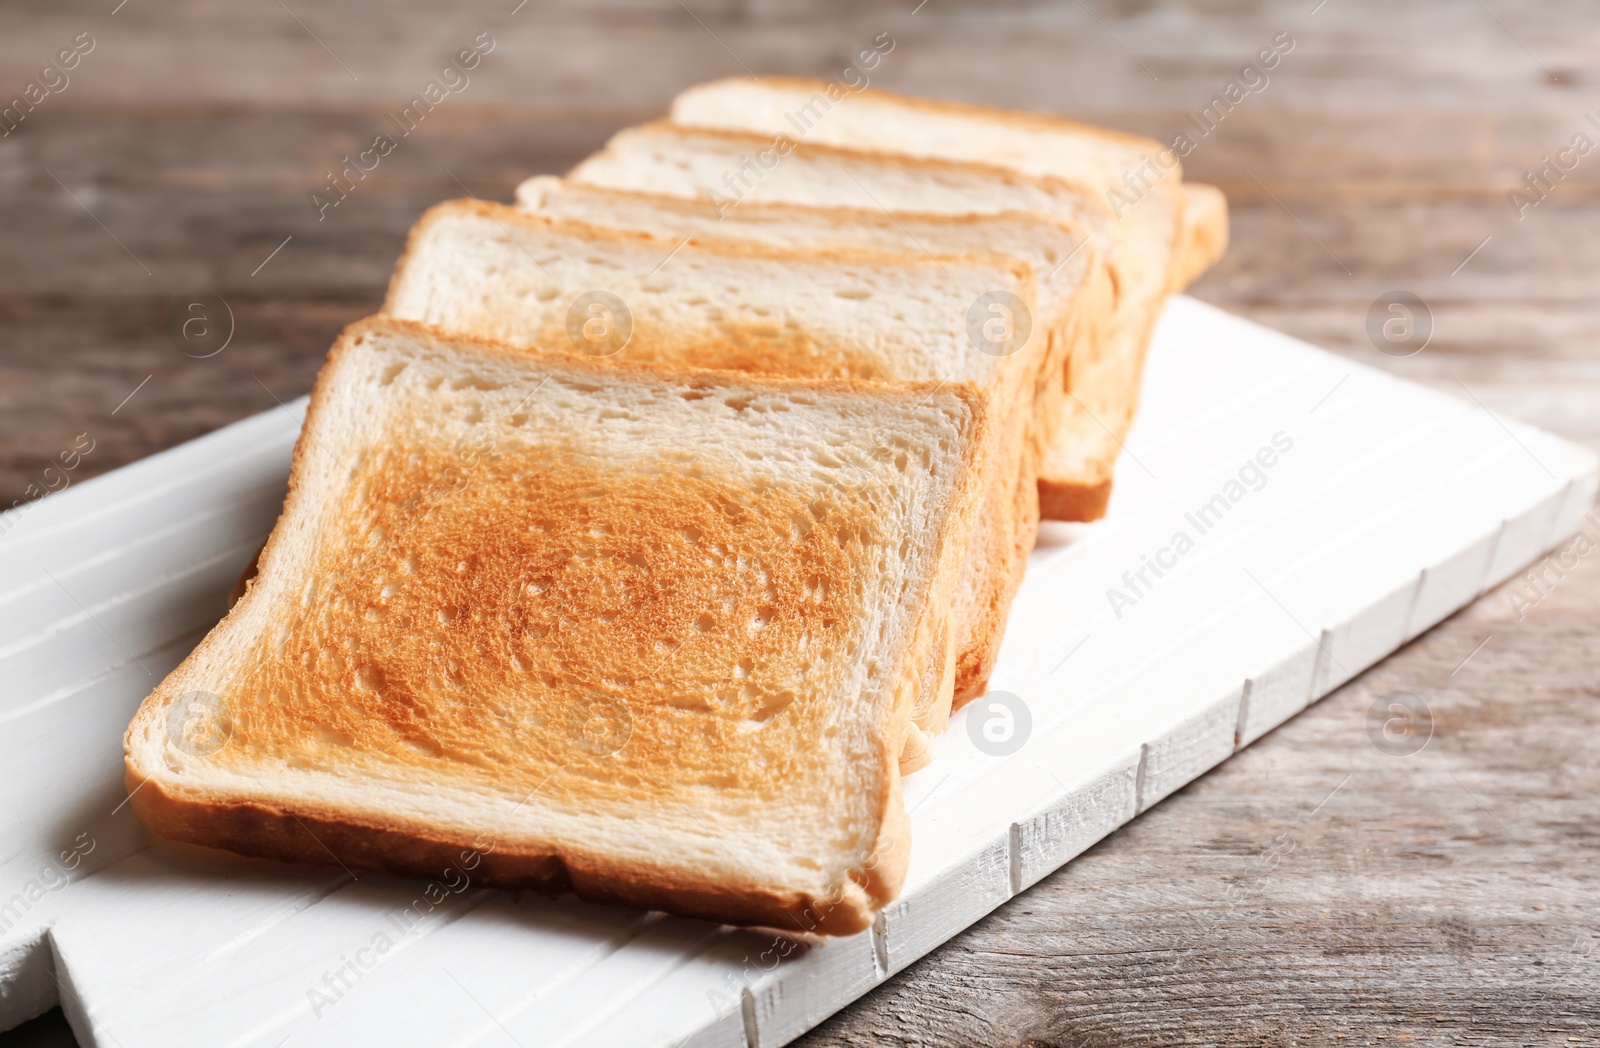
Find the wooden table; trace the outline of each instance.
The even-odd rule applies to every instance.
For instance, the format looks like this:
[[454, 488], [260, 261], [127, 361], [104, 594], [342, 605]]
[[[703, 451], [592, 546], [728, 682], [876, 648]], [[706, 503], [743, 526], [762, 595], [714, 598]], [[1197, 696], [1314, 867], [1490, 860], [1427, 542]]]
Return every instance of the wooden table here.
[[[0, 505], [12, 502], [85, 433], [94, 445], [69, 480], [104, 472], [304, 392], [337, 328], [376, 309], [408, 224], [431, 202], [468, 193], [504, 200], [524, 175], [565, 169], [621, 126], [654, 116], [682, 85], [747, 69], [841, 77], [848, 57], [886, 31], [896, 42], [874, 82], [918, 93], [1065, 112], [1169, 140], [1280, 32], [1295, 48], [1189, 155], [1188, 175], [1222, 185], [1233, 205], [1233, 250], [1194, 290], [1202, 299], [1600, 449], [1599, 149], [1520, 210], [1507, 195], [1581, 131], [1600, 144], [1595, 79], [1600, 23], [1577, 10], [1518, 9], [1503, 1], [1409, 4], [1306, 0], [1267, 11], [1241, 1], [982, 5], [711, 0], [471, 5], [216, 3], [13, 4], [0, 13], [0, 92], [18, 92], [75, 39], [86, 53], [0, 147]], [[1592, 652], [1600, 645], [1600, 555], [1586, 557], [1532, 607], [1517, 607], [1507, 589], [1485, 598], [1146, 815], [805, 1038], [803, 1044], [1009, 1045], [1594, 1043], [1600, 1037], [1599, 710]], [[482, 32], [496, 48], [342, 204], [319, 215], [310, 193]], [[1434, 333], [1425, 351], [1404, 359], [1381, 354], [1365, 335], [1371, 301], [1403, 288], [1431, 305]], [[1369, 705], [1390, 690], [1414, 692], [1433, 710], [1433, 738], [1410, 757], [1383, 753], [1368, 740]], [[235, 317], [232, 341], [210, 358], [187, 357], [168, 334], [170, 304], [200, 291], [223, 296]], [[72, 1043], [58, 1012], [0, 1039], [6, 1045]]]

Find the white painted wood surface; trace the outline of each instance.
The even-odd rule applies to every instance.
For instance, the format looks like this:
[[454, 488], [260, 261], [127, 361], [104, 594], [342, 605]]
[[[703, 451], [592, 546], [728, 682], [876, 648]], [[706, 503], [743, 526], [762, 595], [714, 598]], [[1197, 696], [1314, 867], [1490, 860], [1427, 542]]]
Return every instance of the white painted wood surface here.
[[[1548, 435], [1296, 342], [1185, 298], [1165, 314], [1150, 359], [1144, 405], [1122, 461], [1109, 518], [1089, 527], [1048, 526], [1016, 603], [991, 691], [1015, 695], [1032, 719], [1025, 745], [1003, 757], [975, 745], [968, 721], [996, 716], [986, 698], [956, 717], [932, 764], [907, 780], [914, 854], [906, 889], [869, 934], [818, 944], [621, 909], [467, 887], [410, 927], [399, 915], [423, 896], [424, 883], [295, 868], [151, 842], [122, 803], [120, 736], [138, 702], [221, 614], [229, 586], [276, 517], [302, 403], [259, 416], [34, 504], [0, 540], [0, 1030], [61, 1002], [82, 1043], [96, 1048], [397, 1045], [776, 1046], [794, 1038], [1181, 786], [1511, 574], [1575, 529], [1596, 495], [1596, 463], [1588, 453]], [[1188, 518], [1278, 434], [1294, 445], [1202, 535]], [[1120, 611], [1106, 596], [1183, 530], [1195, 541]]]

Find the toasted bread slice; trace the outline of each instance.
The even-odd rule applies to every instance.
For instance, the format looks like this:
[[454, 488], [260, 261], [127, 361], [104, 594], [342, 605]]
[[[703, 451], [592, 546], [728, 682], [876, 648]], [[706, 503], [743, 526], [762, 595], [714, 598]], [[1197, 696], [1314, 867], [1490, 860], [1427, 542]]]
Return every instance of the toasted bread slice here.
[[896, 758], [966, 550], [957, 539], [976, 510], [985, 397], [971, 387], [793, 380], [539, 355], [384, 318], [347, 328], [318, 378], [292, 468], [289, 497], [249, 589], [229, 614], [141, 706], [125, 736], [127, 784], [140, 819], [166, 837], [278, 859], [425, 875], [456, 865], [482, 884], [554, 890], [720, 921], [820, 933], [858, 932], [902, 884], [909, 841]]
[[982, 162], [1031, 175], [1067, 179], [1111, 204], [1117, 216], [1115, 243], [1107, 257], [1119, 284], [1111, 363], [1074, 387], [1069, 420], [1040, 481], [1042, 512], [1058, 519], [1090, 519], [1103, 513], [1110, 491], [1112, 467], [1135, 410], [1147, 342], [1165, 296], [1199, 274], [1226, 244], [1226, 208], [1212, 187], [1184, 187], [1179, 158], [1157, 142], [1055, 117], [913, 98], [875, 89], [854, 90], [816, 80], [767, 76], [759, 79], [732, 78], [691, 87], [674, 100], [670, 119], [682, 125], [787, 137], [793, 141], [933, 159]]
[[[437, 206], [419, 220], [391, 283], [385, 313], [544, 351], [589, 348], [620, 360], [648, 360], [803, 376], [899, 381], [972, 382], [986, 393], [998, 418], [1025, 420], [1048, 338], [1038, 329], [1017, 328], [1007, 353], [980, 351], [970, 333], [969, 315], [985, 296], [1007, 295], [1025, 317], [1037, 313], [1036, 278], [1028, 264], [1004, 255], [930, 255], [854, 250], [787, 250], [727, 240], [661, 237], [554, 219], [495, 204], [461, 200]], [[981, 695], [996, 656], [1010, 604], [1037, 530], [1036, 463], [1024, 425], [994, 425], [984, 460], [987, 486], [956, 603], [957, 701]], [[916, 724], [929, 733], [943, 729], [949, 708], [939, 705], [920, 711]], [[607, 301], [605, 318], [587, 311]], [[591, 326], [597, 342], [585, 341]]]
[[989, 214], [888, 213], [883, 209], [749, 204], [723, 209], [711, 201], [611, 188], [537, 175], [517, 187], [517, 206], [559, 220], [574, 220], [612, 228], [643, 231], [677, 241], [684, 237], [732, 239], [792, 250], [848, 248], [916, 252], [932, 255], [1000, 253], [1025, 261], [1038, 275], [1039, 322], [1049, 330], [1050, 346], [1036, 383], [1034, 412], [1029, 422], [1037, 455], [1042, 457], [1055, 439], [1066, 395], [1066, 367], [1090, 360], [1110, 308], [1111, 283], [1088, 227], [1020, 211]]

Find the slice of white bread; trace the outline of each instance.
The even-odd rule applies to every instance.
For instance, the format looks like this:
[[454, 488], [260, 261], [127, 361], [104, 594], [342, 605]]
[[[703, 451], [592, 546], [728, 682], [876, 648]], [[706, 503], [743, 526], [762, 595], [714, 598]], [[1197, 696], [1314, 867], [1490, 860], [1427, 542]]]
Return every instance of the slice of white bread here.
[[[678, 240], [564, 221], [482, 201], [455, 201], [434, 207], [418, 221], [391, 283], [385, 313], [534, 349], [564, 351], [586, 348], [585, 324], [598, 324], [595, 348], [620, 360], [645, 360], [803, 376], [899, 381], [971, 382], [984, 391], [997, 418], [984, 459], [987, 486], [955, 605], [957, 663], [954, 696], [959, 702], [982, 693], [998, 652], [1003, 627], [1037, 530], [1036, 464], [1025, 423], [1048, 339], [1036, 328], [1016, 351], [1001, 356], [979, 350], [969, 332], [970, 305], [997, 291], [1011, 297], [1027, 316], [1037, 312], [1036, 277], [1027, 263], [1002, 255], [933, 255], [848, 250], [786, 250], [722, 239]], [[915, 723], [929, 734], [943, 729], [950, 707], [942, 701], [919, 711]], [[607, 296], [617, 315], [588, 316], [597, 294]]]
[[1120, 286], [1109, 365], [1073, 389], [1068, 421], [1055, 454], [1041, 467], [1041, 512], [1055, 519], [1092, 519], [1102, 514], [1110, 492], [1112, 467], [1135, 411], [1147, 342], [1165, 296], [1199, 274], [1225, 247], [1227, 216], [1222, 195], [1211, 187], [1183, 187], [1179, 157], [1157, 142], [1056, 117], [912, 98], [876, 89], [855, 90], [815, 79], [767, 77], [726, 79], [689, 88], [673, 102], [671, 120], [684, 125], [786, 137], [793, 141], [933, 159], [982, 162], [1040, 177], [1062, 178], [1086, 187], [1115, 209], [1117, 237], [1107, 257]]
[[[1068, 476], [1066, 498], [1041, 496], [1042, 509], [1050, 507], [1058, 519], [1092, 519], [1103, 513], [1118, 447], [1114, 422], [1084, 428], [1094, 417], [1131, 417], [1128, 343], [1129, 287], [1145, 300], [1159, 301], [1169, 275], [1164, 267], [1157, 273], [1125, 248], [1121, 226], [1099, 195], [1084, 186], [1061, 179], [1035, 177], [1008, 168], [963, 161], [940, 161], [812, 144], [750, 133], [657, 123], [621, 130], [601, 150], [576, 166], [568, 177], [573, 182], [704, 199], [728, 216], [751, 204], [793, 204], [955, 215], [1033, 212], [1045, 219], [1080, 224], [1092, 232], [1113, 284], [1112, 302], [1097, 337], [1071, 360], [1065, 411], [1046, 428], [1058, 431], [1053, 447], [1067, 445], [1099, 464], [1087, 473]], [[1070, 507], [1064, 516], [1054, 510], [1061, 504]]]
[[985, 398], [972, 387], [794, 380], [541, 355], [378, 317], [347, 328], [319, 375], [295, 453], [287, 503], [243, 599], [141, 706], [125, 735], [126, 781], [138, 816], [161, 836], [278, 859], [432, 876], [453, 865], [483, 884], [559, 891], [719, 921], [822, 933], [855, 933], [900, 889], [910, 844], [897, 764], [912, 705], [966, 550], [955, 540], [976, 513]]
[[1068, 364], [1090, 361], [1110, 306], [1110, 281], [1090, 231], [1083, 226], [1024, 212], [950, 215], [788, 204], [766, 205], [748, 203], [725, 209], [708, 200], [616, 189], [541, 175], [525, 180], [517, 189], [517, 206], [558, 220], [574, 220], [611, 228], [643, 231], [678, 241], [685, 237], [734, 239], [786, 249], [862, 248], [933, 255], [998, 252], [1025, 261], [1038, 276], [1038, 322], [1048, 328], [1051, 342], [1036, 385], [1032, 440], [1040, 457], [1055, 439], [1054, 426], [1062, 418]]

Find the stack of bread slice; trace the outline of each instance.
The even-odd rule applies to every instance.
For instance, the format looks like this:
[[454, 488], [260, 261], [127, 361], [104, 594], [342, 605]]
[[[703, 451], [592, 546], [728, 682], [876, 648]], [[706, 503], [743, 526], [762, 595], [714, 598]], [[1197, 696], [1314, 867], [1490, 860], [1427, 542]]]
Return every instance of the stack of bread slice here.
[[[1227, 203], [1215, 187], [1183, 183], [1179, 158], [1156, 142], [1052, 117], [910, 98], [880, 91], [840, 92], [835, 84], [795, 78], [767, 77], [716, 81], [684, 91], [671, 106], [672, 126], [713, 130], [770, 141], [778, 135], [811, 146], [883, 153], [921, 160], [993, 166], [1037, 180], [1062, 180], [1109, 210], [1114, 222], [1102, 244], [1116, 290], [1109, 341], [1074, 371], [1068, 417], [1041, 470], [1041, 508], [1050, 519], [1091, 520], [1103, 515], [1110, 494], [1112, 468], [1136, 407], [1145, 349], [1165, 296], [1189, 284], [1224, 252], [1227, 239]], [[575, 171], [575, 177], [610, 181], [609, 170], [628, 169], [627, 179], [662, 177], [676, 164], [670, 159], [641, 169], [632, 150], [633, 163], [601, 159], [620, 150], [615, 139], [611, 148]], [[989, 210], [985, 202], [968, 200], [968, 209]]]
[[134, 810], [159, 834], [262, 856], [436, 876], [449, 864], [488, 884], [528, 886], [790, 932], [856, 932], [900, 889], [910, 844], [900, 776], [924, 765], [953, 708], [983, 693], [1041, 516], [1090, 520], [1104, 512], [1117, 450], [1134, 413], [1146, 341], [1162, 300], [1220, 253], [1227, 223], [1219, 195], [1168, 174], [1124, 208], [1111, 191], [1154, 145], [1059, 120], [936, 104], [805, 81], [764, 79], [707, 84], [679, 96], [669, 121], [626, 130], [563, 179], [532, 177], [509, 206], [470, 200], [439, 204], [415, 225], [381, 315], [347, 329], [320, 374], [296, 453], [289, 497], [251, 584], [225, 620], [144, 703], [126, 738]]

